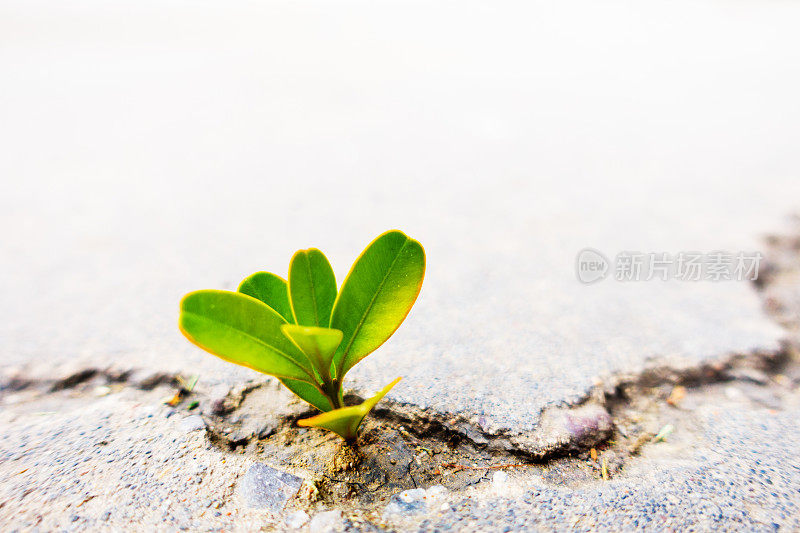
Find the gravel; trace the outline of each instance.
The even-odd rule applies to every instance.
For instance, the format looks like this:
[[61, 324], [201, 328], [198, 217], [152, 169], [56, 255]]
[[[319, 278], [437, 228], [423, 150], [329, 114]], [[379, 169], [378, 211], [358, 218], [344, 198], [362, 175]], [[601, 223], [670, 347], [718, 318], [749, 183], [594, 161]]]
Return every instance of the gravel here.
[[391, 520], [395, 515], [406, 516], [411, 516], [432, 509], [444, 500], [449, 492], [446, 488], [440, 485], [435, 485], [425, 489], [421, 488], [406, 490], [394, 495], [384, 509], [383, 514], [384, 519]]

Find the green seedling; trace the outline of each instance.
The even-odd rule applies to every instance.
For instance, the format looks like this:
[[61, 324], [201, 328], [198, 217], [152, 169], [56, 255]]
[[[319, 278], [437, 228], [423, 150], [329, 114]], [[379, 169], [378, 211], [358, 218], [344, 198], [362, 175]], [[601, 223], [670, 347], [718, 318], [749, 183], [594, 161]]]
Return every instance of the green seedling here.
[[371, 242], [358, 258], [338, 290], [332, 268], [324, 254], [316, 249], [300, 250], [291, 258], [288, 281], [272, 273], [258, 272], [245, 279], [236, 291], [202, 290], [187, 294], [180, 303], [179, 329], [194, 344], [223, 359], [276, 377], [292, 392], [323, 413], [300, 421], [299, 425], [325, 428], [348, 440], [353, 440], [363, 419], [400, 379], [396, 379], [372, 397], [358, 405], [346, 406], [343, 401], [343, 379], [350, 369], [384, 343], [396, 330], [408, 314], [420, 291], [425, 271], [425, 255], [421, 244], [397, 230], [384, 233]]

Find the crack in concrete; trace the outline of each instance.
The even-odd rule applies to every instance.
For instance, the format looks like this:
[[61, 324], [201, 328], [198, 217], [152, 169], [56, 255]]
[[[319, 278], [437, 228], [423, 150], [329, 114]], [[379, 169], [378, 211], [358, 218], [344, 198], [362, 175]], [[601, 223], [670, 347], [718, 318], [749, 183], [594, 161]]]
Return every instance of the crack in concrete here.
[[[530, 433], [486, 432], [472, 422], [442, 413], [432, 413], [410, 405], [385, 402], [373, 411], [372, 415], [381, 422], [394, 426], [400, 426], [420, 439], [455, 447], [464, 444], [496, 454], [505, 454], [537, 465], [587, 450], [603, 443], [613, 434], [615, 415], [620, 405], [627, 402], [640, 391], [666, 385], [694, 387], [748, 378], [738, 371], [754, 369], [762, 372], [777, 373], [790, 361], [792, 348], [787, 341], [781, 351], [774, 353], [734, 354], [725, 359], [684, 368], [655, 364], [639, 373], [619, 373], [589, 391], [584, 398], [572, 405], [547, 408], [542, 412], [539, 430]], [[298, 402], [287, 412], [280, 413], [273, 422], [271, 429], [245, 434], [228, 431], [249, 396], [257, 391], [278, 385], [269, 381], [246, 383], [231, 387], [222, 398], [211, 398], [195, 391], [192, 396], [199, 401], [222, 401], [222, 405], [212, 405], [209, 414], [204, 412], [209, 439], [219, 446], [232, 450], [262, 439], [293, 424], [297, 419], [312, 413], [312, 409]], [[128, 370], [123, 372], [90, 367], [77, 370], [63, 378], [46, 380], [28, 380], [18, 375], [11, 378], [0, 390], [13, 392], [33, 388], [49, 393], [77, 387], [95, 379], [124, 384], [143, 390], [151, 390], [160, 385], [177, 386], [180, 378], [174, 374]], [[350, 404], [363, 401], [358, 395], [350, 394], [346, 398]], [[265, 416], [262, 409], [256, 416]]]
[[151, 390], [161, 385], [179, 385], [179, 374], [154, 371], [146, 369], [131, 369], [121, 370], [114, 368], [89, 367], [73, 368], [60, 377], [54, 377], [46, 378], [25, 376], [24, 369], [14, 369], [0, 379], [0, 393], [18, 392], [32, 389], [36, 389], [46, 393], [51, 393], [75, 388], [91, 380], [99, 378], [108, 383], [119, 383], [128, 385], [141, 390]]

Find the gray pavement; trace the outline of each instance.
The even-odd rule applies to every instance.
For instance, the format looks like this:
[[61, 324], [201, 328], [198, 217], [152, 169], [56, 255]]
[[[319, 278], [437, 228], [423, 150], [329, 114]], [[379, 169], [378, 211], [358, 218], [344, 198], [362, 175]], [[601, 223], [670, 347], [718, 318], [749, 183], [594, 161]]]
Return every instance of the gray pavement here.
[[421, 297], [396, 336], [352, 371], [350, 385], [361, 394], [404, 376], [386, 400], [439, 420], [458, 420], [484, 435], [536, 433], [544, 409], [582, 402], [599, 385], [658, 364], [690, 368], [738, 354], [776, 354], [784, 333], [762, 310], [762, 302], [749, 282], [601, 282], [586, 286], [575, 280], [575, 254], [585, 246], [613, 257], [619, 252], [750, 251], [763, 249], [765, 235], [781, 229], [787, 215], [799, 209], [800, 113], [799, 4], [757, 2], [597, 3], [443, 3], [414, 7], [388, 3], [247, 3], [141, 2], [125, 8], [92, 1], [77, 5], [0, 1], [0, 152], [2, 256], [0, 263], [0, 376], [50, 380], [86, 367], [199, 373], [203, 388], [260, 378], [252, 372], [224, 363], [190, 345], [176, 330], [177, 304], [183, 293], [200, 288], [232, 288], [257, 269], [285, 273], [294, 250], [314, 246], [328, 253], [339, 281], [368, 240], [388, 228], [399, 228], [423, 242], [429, 261]]

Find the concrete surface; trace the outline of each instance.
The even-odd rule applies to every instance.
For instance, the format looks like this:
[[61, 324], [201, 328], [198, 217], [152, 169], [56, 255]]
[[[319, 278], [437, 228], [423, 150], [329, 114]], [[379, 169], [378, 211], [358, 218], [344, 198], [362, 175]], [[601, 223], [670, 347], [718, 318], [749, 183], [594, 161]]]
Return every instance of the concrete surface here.
[[754, 403], [732, 385], [708, 391], [694, 398], [689, 397], [682, 407], [692, 412], [663, 443], [652, 444], [642, 456], [634, 458], [625, 465], [624, 476], [605, 482], [592, 481], [576, 485], [560, 480], [558, 474], [511, 471], [488, 473], [483, 486], [455, 500], [451, 494], [446, 503], [424, 512], [393, 517], [392, 524], [402, 530], [441, 531], [562, 531], [566, 529], [581, 531], [660, 531], [699, 530], [796, 531], [800, 526], [799, 470], [793, 457], [798, 443], [795, 429], [798, 397], [797, 392], [788, 396], [779, 412]]
[[241, 383], [257, 376], [207, 355], [183, 340], [174, 324], [181, 295], [197, 288], [234, 288], [245, 275], [264, 269], [283, 274], [295, 249], [316, 246], [327, 252], [340, 281], [365, 243], [387, 228], [400, 228], [424, 243], [429, 269], [419, 302], [394, 338], [353, 371], [351, 385], [359, 392], [374, 390], [400, 375], [405, 378], [387, 399], [439, 417], [456, 416], [488, 435], [536, 432], [543, 409], [582, 401], [604, 376], [635, 374], [656, 361], [686, 368], [740, 354], [777, 352], [783, 332], [761, 311], [761, 302], [749, 282], [617, 282], [609, 279], [587, 287], [574, 279], [575, 254], [587, 245], [612, 256], [621, 251], [663, 252], [761, 249], [764, 235], [780, 227], [786, 215], [798, 209], [800, 114], [800, 4], [752, 2], [532, 2], [403, 4], [393, 2], [293, 3], [140, 2], [124, 6], [95, 1], [71, 3], [0, 1], [0, 225], [3, 245], [0, 266], [0, 369], [4, 378], [49, 379], [89, 367], [199, 373], [204, 386]]

